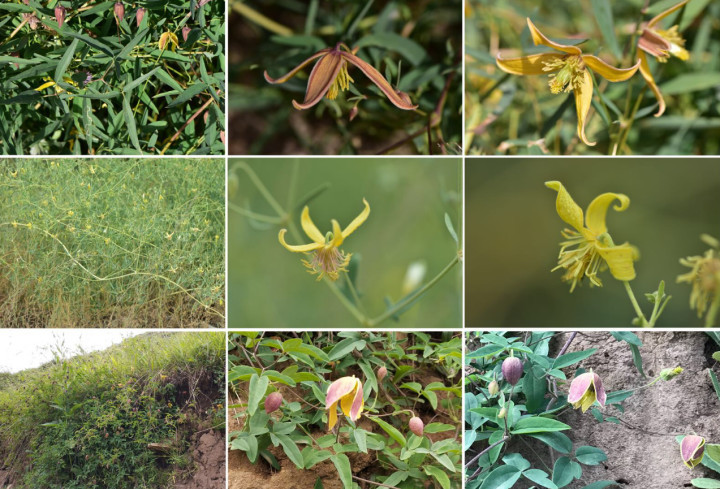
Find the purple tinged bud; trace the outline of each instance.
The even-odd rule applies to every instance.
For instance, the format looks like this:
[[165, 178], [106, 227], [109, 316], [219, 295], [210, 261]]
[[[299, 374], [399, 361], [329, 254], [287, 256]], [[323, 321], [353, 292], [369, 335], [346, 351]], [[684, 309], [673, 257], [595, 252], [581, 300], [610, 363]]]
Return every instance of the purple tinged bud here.
[[144, 17], [146, 12], [145, 8], [141, 8], [143, 7], [137, 9], [136, 14], [136, 23], [139, 28], [140, 25]]
[[496, 395], [499, 391], [499, 385], [497, 381], [493, 380], [488, 386], [488, 390], [491, 396], [492, 396]]
[[65, 20], [66, 14], [66, 8], [62, 5], [59, 4], [55, 6], [54, 12], [57, 23], [59, 28], [62, 28], [63, 25]]
[[191, 32], [191, 28], [189, 26], [185, 25], [182, 29], [182, 37], [184, 42], [186, 42], [188, 38], [189, 33]]
[[409, 428], [415, 435], [419, 436], [423, 436], [424, 427], [424, 423], [420, 418], [415, 416], [416, 417], [411, 418], [409, 422]]
[[125, 14], [125, 10], [124, 5], [123, 3], [119, 1], [115, 3], [114, 8], [114, 14], [118, 23], [123, 20]]
[[687, 435], [682, 439], [680, 448], [683, 461], [688, 468], [693, 468], [701, 463], [704, 453], [705, 438], [695, 435]]
[[387, 368], [384, 366], [383, 366], [378, 369], [377, 374], [378, 381], [381, 382], [386, 377], [387, 373]]
[[501, 367], [503, 376], [507, 382], [514, 386], [517, 384], [523, 373], [523, 365], [522, 361], [518, 358], [514, 357], [507, 357], [503, 362]]
[[264, 407], [267, 414], [269, 414], [277, 410], [281, 406], [283, 398], [282, 394], [279, 392], [273, 392], [267, 396], [264, 403]]

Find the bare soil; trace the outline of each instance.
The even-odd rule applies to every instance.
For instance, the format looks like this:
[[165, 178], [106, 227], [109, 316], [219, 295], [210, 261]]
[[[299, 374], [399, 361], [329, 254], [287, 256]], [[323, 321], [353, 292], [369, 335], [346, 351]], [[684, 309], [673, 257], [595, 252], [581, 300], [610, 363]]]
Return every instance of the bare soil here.
[[213, 430], [213, 431], [193, 435], [191, 442], [193, 447], [193, 457], [195, 469], [192, 479], [180, 483], [175, 485], [175, 489], [225, 489], [225, 437], [223, 432]]
[[[679, 366], [684, 369], [682, 374], [668, 381], [660, 381], [651, 387], [637, 391], [623, 403], [626, 412], [622, 414], [611, 408], [606, 408], [604, 415], [620, 417], [620, 425], [609, 422], [598, 423], [589, 411], [584, 414], [579, 410], [569, 410], [559, 419], [574, 428], [568, 434], [576, 447], [590, 445], [603, 449], [608, 454], [608, 461], [596, 466], [583, 466], [583, 478], [566, 487], [573, 489], [580, 489], [597, 480], [615, 480], [620, 487], [630, 489], [676, 489], [691, 487], [690, 480], [703, 477], [720, 478], [720, 476], [700, 465], [691, 471], [683, 464], [675, 435], [694, 433], [705, 437], [708, 443], [720, 443], [720, 403], [709, 378], [708, 368], [720, 374], [720, 366], [709, 356], [720, 348], [703, 332], [667, 332], [655, 331], [637, 333], [643, 343], [640, 350], [647, 379], [643, 379], [633, 364], [631, 352], [626, 343], [617, 341], [607, 332], [580, 333], [571, 345], [569, 352], [598, 347], [598, 352], [579, 365], [602, 376], [606, 392], [633, 389], [646, 384], [662, 370]], [[526, 448], [519, 451], [535, 464], [539, 454], [543, 454], [544, 462], [550, 466], [552, 462], [544, 445], [532, 446], [534, 453]], [[555, 356], [565, 342], [569, 333], [558, 335], [554, 341]], [[531, 486], [516, 485], [520, 489]]]

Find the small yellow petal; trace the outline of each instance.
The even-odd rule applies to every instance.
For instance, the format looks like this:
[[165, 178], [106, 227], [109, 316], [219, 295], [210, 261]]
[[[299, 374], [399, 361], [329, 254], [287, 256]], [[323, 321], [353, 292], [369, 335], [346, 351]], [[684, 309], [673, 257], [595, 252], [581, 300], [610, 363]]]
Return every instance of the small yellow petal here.
[[545, 182], [545, 186], [554, 190], [557, 191], [556, 207], [558, 215], [560, 216], [562, 220], [574, 227], [576, 230], [580, 231], [584, 228], [583, 217], [583, 211], [575, 202], [560, 181], [550, 181]]
[[347, 238], [351, 234], [361, 225], [365, 222], [368, 217], [370, 213], [370, 208], [369, 204], [366, 199], [363, 198], [364, 208], [362, 212], [342, 231], [342, 237]]
[[586, 118], [590, 108], [592, 99], [593, 87], [592, 77], [586, 69], [582, 74], [583, 78], [579, 86], [574, 89], [573, 92], [575, 100], [578, 123], [577, 129], [579, 138], [588, 146], [593, 146], [597, 143], [588, 140], [585, 134], [585, 128]]
[[308, 206], [305, 206], [301, 214], [301, 225], [305, 233], [309, 237], [315, 242], [320, 244], [324, 244], [325, 239], [323, 235], [316, 226], [311, 219], [309, 214], [309, 210]]
[[614, 205], [614, 210], [619, 212], [627, 209], [630, 203], [629, 197], [623, 194], [612, 193], [608, 192], [597, 196], [590, 204], [587, 209], [586, 218], [586, 225], [595, 238], [607, 232], [606, 221], [606, 215], [610, 204], [617, 200], [621, 203]]
[[285, 240], [285, 235], [288, 229], [280, 229], [278, 237], [279, 241], [284, 247], [290, 251], [295, 252], [307, 252], [315, 250], [322, 247], [324, 245], [320, 243], [312, 243], [304, 245], [291, 245], [287, 244]]

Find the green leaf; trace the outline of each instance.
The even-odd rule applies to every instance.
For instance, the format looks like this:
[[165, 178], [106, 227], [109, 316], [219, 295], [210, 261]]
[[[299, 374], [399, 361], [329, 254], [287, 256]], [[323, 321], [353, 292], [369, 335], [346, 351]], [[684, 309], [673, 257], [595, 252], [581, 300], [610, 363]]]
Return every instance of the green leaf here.
[[264, 396], [269, 384], [269, 378], [264, 376], [260, 377], [256, 374], [253, 374], [249, 383], [248, 406], [248, 412], [251, 417], [256, 412], [258, 405]]
[[543, 369], [537, 366], [533, 366], [531, 370], [523, 377], [522, 387], [526, 397], [526, 406], [528, 413], [538, 413], [546, 403], [545, 399], [545, 395], [547, 391], [547, 382], [545, 378]]
[[74, 39], [68, 47], [60, 60], [60, 61], [55, 70], [54, 79], [56, 82], [63, 79], [63, 77], [68, 67], [72, 60], [79, 41], [78, 39]]
[[150, 29], [146, 27], [140, 30], [127, 45], [124, 46], [117, 56], [116, 58], [125, 59], [137, 44], [146, 36]]
[[318, 477], [314, 486], [313, 489], [324, 489], [324, 486], [322, 482], [322, 478], [320, 477]]
[[354, 437], [360, 451], [364, 453], [368, 453], [367, 448], [367, 444], [366, 431], [362, 429], [358, 428], [353, 431]]
[[138, 151], [142, 152], [139, 141], [138, 136], [135, 118], [131, 107], [130, 106], [129, 97], [123, 97], [123, 110], [124, 118], [131, 142]]
[[697, 478], [691, 480], [691, 484], [695, 487], [702, 489], [720, 489], [720, 480], [713, 479], [707, 478]]
[[720, 464], [720, 444], [706, 444], [705, 447], [704, 454], [711, 459]]
[[281, 434], [274, 435], [279, 441], [282, 446], [285, 453], [292, 462], [300, 469], [304, 469], [304, 460], [302, 455], [299, 449], [294, 441], [287, 435]]
[[418, 43], [410, 39], [391, 32], [371, 34], [360, 39], [354, 46], [361, 48], [369, 46], [374, 46], [400, 53], [404, 57], [413, 65], [417, 66], [425, 59], [426, 55], [425, 49]]
[[0, 105], [27, 104], [34, 103], [38, 101], [41, 97], [40, 93], [34, 90], [29, 90], [22, 92], [18, 95], [4, 100], [0, 100]]
[[333, 361], [342, 358], [349, 354], [354, 350], [362, 351], [365, 347], [366, 343], [364, 340], [359, 340], [355, 338], [346, 338], [336, 344], [328, 354], [329, 361]]
[[123, 88], [123, 93], [129, 93], [135, 88], [144, 82], [157, 71], [161, 68], [157, 67], [152, 70], [143, 75], [142, 75], [129, 83]]
[[444, 218], [446, 227], [451, 236], [455, 242], [459, 245], [459, 240], [451, 219], [449, 215], [446, 212]]
[[343, 483], [344, 489], [352, 489], [353, 485], [352, 478], [352, 474], [350, 462], [348, 458], [345, 454], [334, 454], [331, 458], [338, 472], [341, 482]]
[[490, 472], [479, 489], [510, 489], [521, 476], [523, 474], [517, 468], [511, 465], [503, 465]]
[[590, 446], [582, 446], [577, 448], [575, 454], [575, 458], [581, 463], [587, 465], [596, 465], [608, 459], [604, 451], [598, 448]]
[[720, 383], [716, 375], [712, 370], [708, 370], [709, 375], [716, 394], [719, 400], [720, 400]]
[[208, 88], [207, 84], [201, 82], [192, 85], [185, 90], [177, 97], [166, 107], [170, 108], [182, 104], [189, 102], [191, 99], [204, 91]]
[[601, 481], [597, 481], [586, 486], [585, 485], [583, 489], [603, 489], [607, 487], [615, 485], [620, 487], [620, 486], [617, 482], [608, 480], [603, 480]]
[[549, 478], [547, 473], [541, 470], [537, 469], [532, 469], [528, 470], [525, 470], [522, 475], [537, 484], [548, 489], [557, 489], [557, 485], [553, 482]]
[[409, 472], [400, 470], [394, 473], [385, 479], [383, 483], [390, 486], [396, 486], [407, 479], [409, 475]]
[[577, 352], [573, 352], [565, 354], [557, 358], [553, 361], [552, 368], [557, 369], [561, 369], [569, 366], [579, 362], [589, 357], [598, 351], [595, 347], [590, 349]]
[[449, 478], [446, 473], [439, 468], [431, 465], [426, 465], [422, 468], [426, 474], [436, 479], [443, 489], [450, 489], [450, 482]]
[[553, 468], [552, 480], [560, 489], [572, 482], [574, 478], [580, 478], [582, 471], [578, 463], [572, 461], [569, 457], [563, 456], [557, 460]]
[[551, 432], [547, 433], [532, 434], [530, 436], [539, 440], [558, 451], [561, 453], [567, 454], [571, 452], [573, 444], [569, 437], [562, 433], [558, 432]]
[[601, 32], [609, 48], [616, 59], [622, 59], [622, 53], [616, 37], [615, 32], [613, 17], [610, 1], [608, 0], [591, 0], [592, 10]]
[[406, 440], [404, 436], [395, 428], [386, 422], [381, 419], [374, 417], [368, 418], [376, 423], [393, 439], [399, 443], [403, 448], [406, 444]]
[[672, 95], [686, 93], [714, 88], [720, 85], [720, 72], [709, 72], [707, 73], [694, 73], [682, 74], [660, 85], [661, 92], [665, 95]]
[[548, 432], [567, 430], [571, 428], [569, 425], [553, 419], [538, 417], [527, 417], [519, 420], [510, 432], [513, 434], [524, 434]]
[[111, 49], [101, 42], [87, 35], [78, 33], [73, 31], [65, 30], [65, 34], [69, 35], [69, 36], [82, 41], [90, 46], [95, 48], [113, 58], [113, 53]]

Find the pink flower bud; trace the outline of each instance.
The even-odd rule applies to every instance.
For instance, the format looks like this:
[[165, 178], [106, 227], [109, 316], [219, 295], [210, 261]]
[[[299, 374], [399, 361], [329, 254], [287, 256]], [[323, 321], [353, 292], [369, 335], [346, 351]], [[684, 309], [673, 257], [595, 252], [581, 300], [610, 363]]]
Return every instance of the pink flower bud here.
[[705, 439], [703, 437], [695, 435], [686, 435], [681, 442], [681, 456], [686, 466], [690, 468], [693, 468], [701, 462], [704, 454]]
[[381, 382], [386, 377], [387, 373], [387, 368], [384, 366], [383, 366], [378, 369], [377, 374], [378, 381]]
[[143, 7], [137, 9], [136, 14], [136, 23], [139, 28], [140, 25], [144, 17], [146, 12], [145, 8], [141, 8]]
[[62, 28], [66, 15], [66, 8], [59, 4], [55, 6], [54, 12], [57, 23], [59, 28]]
[[281, 393], [276, 391], [268, 395], [265, 400], [264, 405], [265, 410], [267, 414], [269, 414], [275, 411], [280, 407], [282, 403], [283, 397]]
[[423, 435], [424, 428], [424, 424], [422, 420], [418, 417], [412, 417], [409, 422], [409, 428], [415, 435], [419, 436]]
[[189, 33], [191, 32], [191, 28], [189, 26], [185, 25], [182, 29], [182, 37], [184, 42], [186, 42], [188, 38]]
[[119, 1], [115, 3], [114, 8], [114, 14], [118, 23], [123, 20], [125, 14], [125, 10], [124, 5], [122, 2]]
[[493, 380], [488, 386], [488, 390], [491, 396], [493, 396], [499, 392], [499, 385], [497, 381]]
[[349, 121], [353, 121], [356, 117], [358, 114], [359, 110], [357, 106], [357, 105], [352, 107], [349, 113]]
[[518, 382], [522, 375], [523, 371], [523, 365], [522, 361], [518, 358], [514, 357], [507, 357], [503, 362], [501, 367], [503, 376], [507, 382], [514, 386]]

